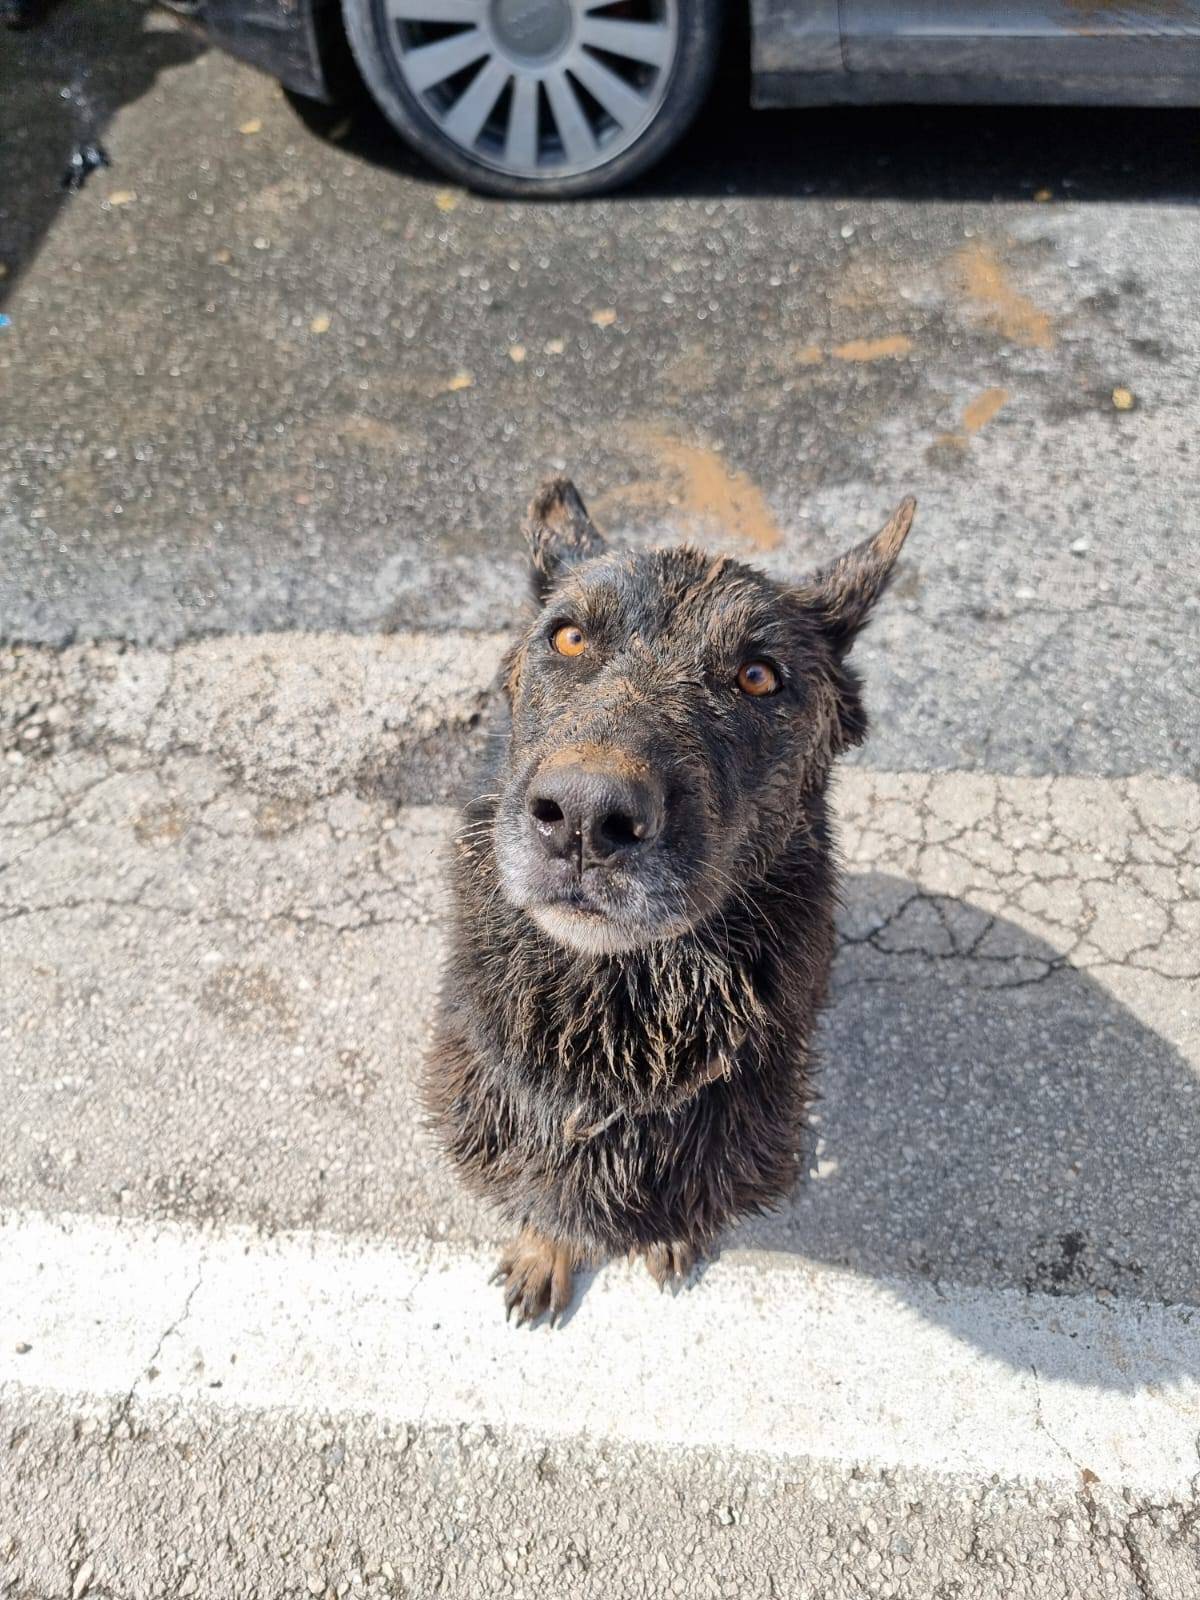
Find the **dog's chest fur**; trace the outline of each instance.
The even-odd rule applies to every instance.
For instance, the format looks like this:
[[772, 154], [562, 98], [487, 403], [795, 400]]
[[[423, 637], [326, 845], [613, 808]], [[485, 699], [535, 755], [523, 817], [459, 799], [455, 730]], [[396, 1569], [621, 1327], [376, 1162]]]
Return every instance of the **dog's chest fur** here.
[[703, 932], [616, 956], [587, 958], [562, 949], [536, 930], [497, 890], [488, 806], [470, 808], [455, 848], [455, 940], [425, 1095], [442, 1138], [467, 1179], [515, 1222], [607, 1250], [682, 1238], [702, 1248], [733, 1218], [777, 1201], [794, 1180], [810, 1077], [809, 1037], [826, 985], [832, 952], [833, 868], [822, 799], [815, 795], [804, 827], [771, 876]]

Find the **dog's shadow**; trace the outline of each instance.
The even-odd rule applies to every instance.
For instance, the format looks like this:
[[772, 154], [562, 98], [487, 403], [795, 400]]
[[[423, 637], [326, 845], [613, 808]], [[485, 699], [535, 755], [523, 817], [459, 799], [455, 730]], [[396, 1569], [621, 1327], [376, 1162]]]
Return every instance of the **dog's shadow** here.
[[[572, 1298], [568, 1307], [557, 1319], [554, 1325], [556, 1329], [564, 1329], [573, 1321], [589, 1291], [600, 1275], [608, 1269], [610, 1261], [593, 1261], [575, 1271]], [[697, 1259], [684, 1278], [668, 1282], [659, 1292], [671, 1298], [691, 1292], [699, 1287], [707, 1273], [719, 1257], [719, 1247], [711, 1256]], [[544, 1327], [550, 1325], [544, 1315], [537, 1319], [537, 1326]], [[645, 1273], [644, 1265], [637, 1264], [632, 1266], [635, 1272]]]
[[[1194, 1305], [1200, 1301], [1200, 1080], [1176, 1049], [1091, 977], [1070, 967], [1043, 941], [962, 901], [919, 897], [916, 886], [878, 873], [848, 879], [846, 923], [870, 927], [869, 908], [914, 905], [948, 931], [940, 946], [928, 939], [845, 942], [836, 965], [832, 999], [824, 1021], [811, 1172], [781, 1212], [746, 1223], [726, 1240], [726, 1247], [784, 1250], [879, 1278], [960, 1336], [1014, 1366], [1027, 1365], [1027, 1355], [1011, 1344], [1010, 1319], [967, 1316], [951, 1285], [1065, 1296], [1080, 1294]], [[1121, 1384], [1131, 1389], [1185, 1375], [1200, 1378], [1200, 1362], [1164, 1355], [1149, 1372], [1130, 1362]], [[1046, 1375], [1094, 1385], [1096, 1371], [1063, 1339], [1060, 1368]], [[1187, 1010], [1186, 982], [1176, 981], [1163, 1005]], [[1149, 990], [1142, 1011], [1153, 1014]]]

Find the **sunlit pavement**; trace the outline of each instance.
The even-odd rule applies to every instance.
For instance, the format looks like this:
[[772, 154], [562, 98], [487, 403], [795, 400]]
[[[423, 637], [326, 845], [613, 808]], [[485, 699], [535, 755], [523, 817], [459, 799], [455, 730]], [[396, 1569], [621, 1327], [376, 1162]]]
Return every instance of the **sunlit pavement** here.
[[[274, 85], [140, 7], [65, 4], [0, 54], [7, 180], [0, 201], [0, 640], [0, 1584], [24, 1596], [387, 1594], [1194, 1596], [1199, 1585], [1200, 1291], [1200, 719], [1196, 712], [1197, 124], [1188, 114], [910, 111], [712, 115], [671, 162], [628, 196], [563, 207], [477, 201], [406, 161], [362, 115], [304, 122]], [[565, 468], [616, 538], [693, 538], [796, 574], [880, 522], [904, 491], [922, 502], [902, 574], [861, 650], [874, 733], [837, 788], [848, 885], [809, 1172], [781, 1214], [752, 1223], [674, 1300], [622, 1263], [598, 1271], [563, 1330], [510, 1330], [487, 1278], [497, 1227], [453, 1182], [423, 1135], [413, 1093], [443, 934], [437, 859], [480, 741], [475, 714], [524, 590], [516, 521], [539, 476]], [[70, 196], [59, 177], [80, 140], [99, 139], [111, 161]]]

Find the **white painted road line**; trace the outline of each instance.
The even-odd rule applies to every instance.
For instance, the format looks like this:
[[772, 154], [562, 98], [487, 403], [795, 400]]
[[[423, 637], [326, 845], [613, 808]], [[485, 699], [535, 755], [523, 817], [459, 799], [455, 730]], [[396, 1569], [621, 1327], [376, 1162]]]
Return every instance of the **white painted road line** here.
[[12, 1211], [0, 1227], [0, 1383], [71, 1396], [130, 1396], [222, 1407], [365, 1414], [422, 1425], [471, 1421], [543, 1434], [748, 1450], [848, 1464], [907, 1467], [968, 1476], [1078, 1483], [1085, 1468], [1108, 1485], [1167, 1495], [1185, 1490], [1200, 1470], [1200, 1311], [973, 1289], [938, 1292], [815, 1269], [795, 1258], [728, 1253], [692, 1291], [661, 1297], [644, 1274], [621, 1263], [599, 1273], [563, 1329], [520, 1329], [505, 1325], [487, 1257], [446, 1247], [370, 1246], [327, 1234], [282, 1235], [269, 1242], [242, 1228], [216, 1233], [124, 1221]]

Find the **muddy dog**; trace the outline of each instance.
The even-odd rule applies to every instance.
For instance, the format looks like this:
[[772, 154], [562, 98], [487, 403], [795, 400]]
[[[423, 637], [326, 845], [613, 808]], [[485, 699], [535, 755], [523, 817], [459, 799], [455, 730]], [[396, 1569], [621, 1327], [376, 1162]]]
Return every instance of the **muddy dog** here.
[[811, 1081], [811, 1039], [830, 971], [838, 874], [825, 796], [833, 760], [867, 731], [859, 680], [845, 658], [891, 575], [916, 507], [906, 500], [880, 532], [801, 584], [774, 581], [738, 561], [682, 548], [610, 553], [571, 483], [556, 479], [535, 496], [526, 524], [536, 609], [502, 666], [503, 724], [489, 790], [466, 808], [452, 858], [455, 925], [424, 1093], [437, 1132], [461, 1174], [519, 1230], [497, 1273], [519, 1321], [559, 1317], [570, 1302], [574, 1269], [618, 1251], [639, 1253], [660, 1285], [685, 1274], [732, 1220], [774, 1205], [793, 1186]]

